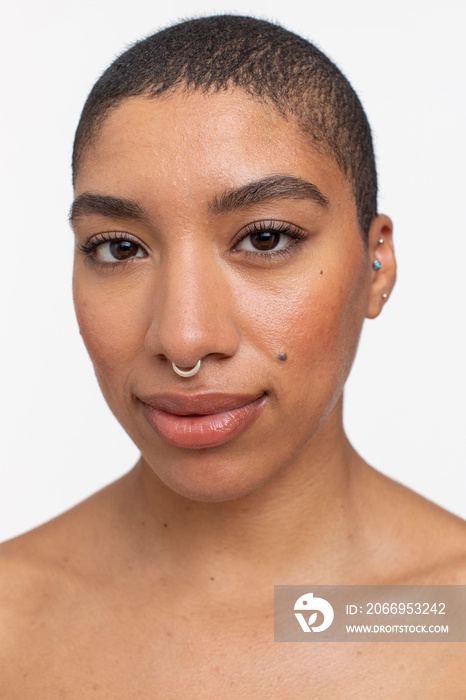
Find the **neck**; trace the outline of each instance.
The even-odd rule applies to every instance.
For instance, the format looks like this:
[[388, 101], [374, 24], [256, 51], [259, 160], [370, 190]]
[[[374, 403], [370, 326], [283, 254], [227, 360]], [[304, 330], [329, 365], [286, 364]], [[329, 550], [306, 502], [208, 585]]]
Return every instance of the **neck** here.
[[178, 568], [191, 581], [202, 578], [232, 580], [240, 574], [242, 580], [273, 579], [275, 583], [292, 583], [305, 572], [322, 577], [338, 574], [347, 564], [356, 523], [356, 512], [354, 483], [359, 477], [361, 461], [349, 444], [342, 427], [340, 401], [333, 412], [309, 442], [280, 473], [259, 490], [239, 499], [218, 503], [195, 502], [178, 495], [163, 485], [143, 457], [128, 476], [132, 497], [125, 499], [133, 525], [132, 531], [137, 533], [137, 547], [146, 563], [157, 559], [157, 567]]

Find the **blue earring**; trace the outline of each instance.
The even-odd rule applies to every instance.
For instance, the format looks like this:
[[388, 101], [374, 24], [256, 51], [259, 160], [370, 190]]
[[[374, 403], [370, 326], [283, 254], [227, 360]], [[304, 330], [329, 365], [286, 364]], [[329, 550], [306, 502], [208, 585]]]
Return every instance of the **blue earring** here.
[[379, 260], [374, 260], [372, 264], [374, 270], [377, 271], [381, 268], [381, 264]]

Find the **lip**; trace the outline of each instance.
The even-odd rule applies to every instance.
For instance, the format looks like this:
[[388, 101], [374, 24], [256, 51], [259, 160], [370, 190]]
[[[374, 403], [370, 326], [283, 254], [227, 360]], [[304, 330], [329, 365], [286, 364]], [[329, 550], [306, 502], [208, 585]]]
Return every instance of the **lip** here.
[[230, 441], [248, 428], [259, 416], [266, 402], [267, 397], [265, 393], [250, 395], [236, 395], [212, 392], [208, 393], [187, 395], [173, 394], [155, 395], [139, 398], [147, 421], [156, 434], [169, 444], [186, 449], [198, 449], [217, 446]]

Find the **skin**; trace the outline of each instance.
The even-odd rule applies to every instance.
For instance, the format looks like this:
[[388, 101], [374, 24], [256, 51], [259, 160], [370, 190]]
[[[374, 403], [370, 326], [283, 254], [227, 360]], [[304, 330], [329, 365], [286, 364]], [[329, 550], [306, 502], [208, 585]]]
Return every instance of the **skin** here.
[[[267, 106], [238, 91], [213, 95], [180, 93], [156, 101], [133, 97], [111, 113], [85, 156], [76, 179], [75, 198], [88, 192], [135, 201], [145, 217], [112, 217], [81, 211], [73, 223], [78, 245], [85, 245], [101, 232], [125, 232], [137, 245], [137, 256], [118, 266], [101, 267], [109, 246], [85, 255], [77, 248], [74, 275], [74, 295], [80, 329], [109, 407], [141, 450], [140, 462], [124, 477], [54, 521], [1, 547], [0, 696], [6, 698], [326, 698], [464, 698], [463, 644], [277, 644], [273, 642], [273, 584], [337, 584], [466, 583], [466, 524], [368, 467], [349, 444], [342, 426], [342, 391], [354, 357], [363, 321], [378, 316], [396, 280], [391, 221], [383, 214], [374, 218], [366, 245], [359, 230], [351, 187], [332, 159], [316, 152], [291, 120], [287, 121]], [[190, 393], [205, 390], [267, 395], [262, 413], [246, 431], [220, 446], [196, 450], [172, 446], [153, 432], [137, 398], [146, 393], [173, 391]], [[328, 205], [290, 194], [219, 212], [214, 206], [224, 194], [271, 176], [297, 177], [318, 187]], [[247, 227], [257, 222], [291, 222], [304, 240], [279, 239], [285, 253], [269, 259], [248, 251]], [[170, 364], [191, 368], [201, 357], [201, 371], [191, 379], [178, 378]], [[371, 266], [376, 257], [383, 264], [377, 273]]]

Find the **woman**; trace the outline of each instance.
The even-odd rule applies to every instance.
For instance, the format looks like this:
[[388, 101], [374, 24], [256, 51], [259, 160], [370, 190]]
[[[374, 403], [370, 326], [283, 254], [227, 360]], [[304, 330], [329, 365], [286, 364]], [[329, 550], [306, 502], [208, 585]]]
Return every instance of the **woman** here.
[[90, 93], [77, 130], [73, 161], [75, 197], [70, 214], [76, 238], [74, 296], [79, 326], [107, 403], [142, 453], [132, 472], [59, 518], [2, 546], [3, 697], [301, 698], [314, 698], [431, 697], [460, 697], [465, 681], [459, 644], [284, 645], [273, 642], [273, 584], [457, 584], [466, 582], [466, 530], [463, 522], [375, 471], [351, 448], [342, 425], [342, 391], [353, 360], [364, 319], [379, 315], [396, 282], [391, 220], [376, 210], [376, 178], [369, 125], [355, 93], [340, 72], [314, 46], [278, 27], [253, 19], [227, 16], [185, 22], [140, 42], [114, 62]]

